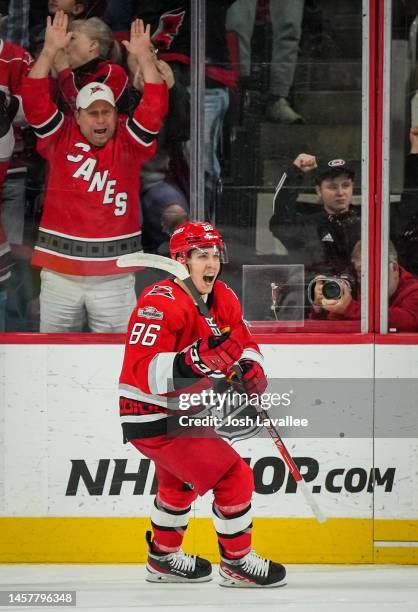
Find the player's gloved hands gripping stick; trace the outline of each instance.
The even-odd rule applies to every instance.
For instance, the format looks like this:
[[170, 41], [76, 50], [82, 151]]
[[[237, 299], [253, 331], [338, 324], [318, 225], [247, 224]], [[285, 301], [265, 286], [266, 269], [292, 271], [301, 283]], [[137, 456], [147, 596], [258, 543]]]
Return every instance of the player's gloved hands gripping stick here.
[[215, 372], [220, 372], [225, 376], [231, 367], [240, 357], [243, 350], [243, 346], [235, 333], [226, 332], [219, 336], [211, 336], [198, 340], [188, 347], [183, 353], [185, 364], [191, 368], [195, 374], [210, 376]]
[[255, 394], [260, 395], [264, 392], [268, 384], [266, 377], [262, 368], [258, 363], [249, 359], [242, 359], [238, 362], [239, 374], [237, 374], [237, 367], [228, 371], [227, 376], [228, 380], [240, 391], [244, 391], [249, 395]]

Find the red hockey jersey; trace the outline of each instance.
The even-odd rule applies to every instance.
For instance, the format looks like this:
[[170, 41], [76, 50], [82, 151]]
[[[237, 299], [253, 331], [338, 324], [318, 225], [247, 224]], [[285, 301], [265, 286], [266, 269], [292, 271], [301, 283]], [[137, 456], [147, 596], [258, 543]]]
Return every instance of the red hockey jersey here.
[[[27, 52], [19, 46], [0, 39], [0, 91], [4, 92], [8, 103], [12, 95], [17, 97], [19, 101], [18, 119], [22, 120], [21, 105], [21, 85], [22, 77], [26, 74], [32, 60]], [[0, 283], [6, 280], [10, 277], [11, 258], [10, 249], [0, 217]], [[4, 138], [5, 148], [1, 143], [0, 150], [0, 197], [8, 166], [8, 160], [12, 154], [13, 146], [13, 139], [8, 138]]]
[[[125, 354], [120, 380], [120, 415], [123, 423], [135, 424], [139, 437], [145, 437], [164, 434], [166, 429], [167, 410], [175, 410], [179, 408], [177, 393], [172, 393], [172, 381], [180, 376], [175, 366], [177, 354], [200, 338], [208, 337], [211, 333], [205, 320], [199, 313], [191, 297], [172, 280], [167, 279], [144, 289], [131, 316], [126, 337]], [[209, 295], [207, 304], [219, 328], [230, 327], [231, 331], [238, 330], [244, 347], [242, 357], [256, 361], [262, 365], [263, 358], [246, 325], [242, 318], [241, 306], [234, 292], [223, 281], [216, 281], [213, 292]], [[206, 379], [206, 387], [211, 386], [210, 381]]]
[[123, 115], [119, 116], [115, 135], [102, 147], [93, 147], [80, 132], [74, 117], [64, 116], [50, 98], [48, 79], [35, 79], [27, 77], [23, 80], [22, 95], [25, 112], [38, 137], [37, 147], [40, 154], [49, 161], [49, 169], [44, 206], [32, 263], [60, 273], [76, 275], [103, 275], [127, 273], [115, 264], [120, 255], [140, 250], [139, 195], [140, 165], [155, 154], [157, 135], [167, 110], [168, 98], [166, 84], [145, 84], [143, 96], [131, 119]]
[[8, 99], [12, 95], [19, 97], [21, 93], [21, 84], [23, 76], [27, 74], [29, 68], [32, 62], [30, 55], [20, 46], [0, 39], [0, 89], [5, 93]]

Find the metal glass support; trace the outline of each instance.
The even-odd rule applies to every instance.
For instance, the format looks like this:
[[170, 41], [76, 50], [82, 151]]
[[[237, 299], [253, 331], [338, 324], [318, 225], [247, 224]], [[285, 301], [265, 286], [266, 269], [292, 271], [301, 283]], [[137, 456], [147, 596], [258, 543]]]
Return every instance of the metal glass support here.
[[382, 128], [382, 180], [381, 233], [380, 242], [381, 262], [380, 273], [381, 277], [380, 290], [380, 333], [388, 333], [388, 251], [390, 236], [390, 219], [389, 215], [390, 203], [390, 128], [391, 106], [391, 73], [392, 31], [392, 0], [386, 0], [384, 3], [384, 33], [383, 74], [383, 105]]
[[369, 243], [368, 235], [369, 229], [369, 133], [370, 111], [370, 75], [369, 70], [370, 48], [370, 43], [369, 30], [370, 26], [369, 5], [369, 0], [363, 0], [362, 5], [362, 113], [361, 140], [361, 199], [362, 203], [361, 218], [361, 259], [362, 263], [361, 282], [361, 332], [365, 333], [368, 332], [369, 319], [368, 315], [369, 293], [369, 280], [368, 265], [369, 253], [368, 255]]
[[191, 9], [191, 38], [190, 42], [191, 48], [190, 84], [191, 100], [191, 118], [190, 131], [191, 135], [190, 148], [190, 211], [191, 219], [203, 221], [205, 216], [204, 209], [205, 186], [204, 165], [204, 106], [205, 84], [205, 50], [206, 46], [205, 35], [205, 15], [206, 11], [205, 0], [194, 0], [190, 3]]

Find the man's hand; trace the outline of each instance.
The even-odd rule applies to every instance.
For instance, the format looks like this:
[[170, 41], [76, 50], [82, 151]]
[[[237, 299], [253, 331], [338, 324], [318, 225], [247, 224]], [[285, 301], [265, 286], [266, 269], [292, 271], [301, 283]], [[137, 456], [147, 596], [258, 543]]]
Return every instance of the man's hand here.
[[71, 32], [67, 32], [68, 26], [68, 16], [61, 10], [57, 11], [52, 20], [50, 16], [47, 17], [47, 23], [45, 35], [45, 40], [43, 50], [55, 55], [59, 49], [63, 49], [67, 46], [72, 36]]
[[128, 62], [130, 72], [135, 75], [133, 80], [137, 79], [137, 70], [141, 70], [143, 80], [147, 83], [162, 83], [164, 82], [157, 68], [157, 59], [150, 35], [150, 25], [144, 26], [143, 20], [137, 19], [131, 23], [130, 41], [122, 41], [130, 56], [134, 56]]
[[352, 300], [351, 290], [348, 284], [344, 280], [342, 283], [341, 290], [342, 296], [337, 300], [327, 299], [323, 298], [321, 304], [323, 309], [329, 312], [339, 315], [344, 315], [348, 307]]
[[259, 396], [263, 394], [268, 384], [266, 377], [262, 368], [258, 363], [249, 359], [243, 359], [238, 362], [242, 372], [242, 380], [238, 383], [236, 376], [232, 375], [231, 381], [235, 387], [241, 391], [242, 390], [248, 395], [255, 394]]
[[133, 55], [140, 64], [144, 59], [151, 60], [156, 64], [156, 57], [150, 35], [150, 24], [144, 27], [144, 22], [140, 19], [136, 19], [131, 23], [130, 37], [130, 41], [122, 41], [129, 54]]
[[303, 172], [308, 172], [314, 170], [317, 166], [316, 156], [304, 153], [300, 153], [292, 163]]
[[46, 78], [52, 68], [57, 53], [68, 45], [72, 34], [67, 32], [68, 18], [66, 14], [61, 10], [56, 12], [52, 22], [50, 15], [47, 18], [47, 24], [44, 45], [41, 52], [31, 70], [28, 76], [35, 79]]
[[192, 368], [195, 373], [202, 375], [209, 376], [215, 371], [219, 371], [226, 375], [227, 372], [231, 367], [241, 356], [243, 349], [242, 343], [236, 334], [227, 332], [219, 336], [210, 336], [206, 338], [198, 340], [184, 351], [186, 365]]
[[315, 282], [313, 292], [313, 300], [312, 304], [315, 311], [319, 313], [322, 309], [322, 303], [324, 299], [323, 292], [324, 277], [321, 276], [314, 278]]

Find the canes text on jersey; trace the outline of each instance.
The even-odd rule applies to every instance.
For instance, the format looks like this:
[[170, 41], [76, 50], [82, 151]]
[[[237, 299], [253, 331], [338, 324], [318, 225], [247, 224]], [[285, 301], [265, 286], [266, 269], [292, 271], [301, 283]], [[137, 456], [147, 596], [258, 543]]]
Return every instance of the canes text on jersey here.
[[[97, 159], [90, 157], [86, 157], [82, 152], [76, 155], [68, 154], [66, 159], [71, 162], [79, 165], [73, 174], [73, 178], [80, 178], [89, 183], [88, 192], [99, 192], [104, 191], [103, 200], [102, 202], [104, 205], [115, 204], [114, 216], [121, 216], [125, 214], [127, 207], [127, 192], [115, 193], [117, 188], [117, 183], [116, 179], [108, 179], [109, 173], [109, 169], [102, 172], [94, 171], [97, 164]], [[86, 153], [90, 152], [91, 148], [87, 143], [77, 142], [74, 146]]]

